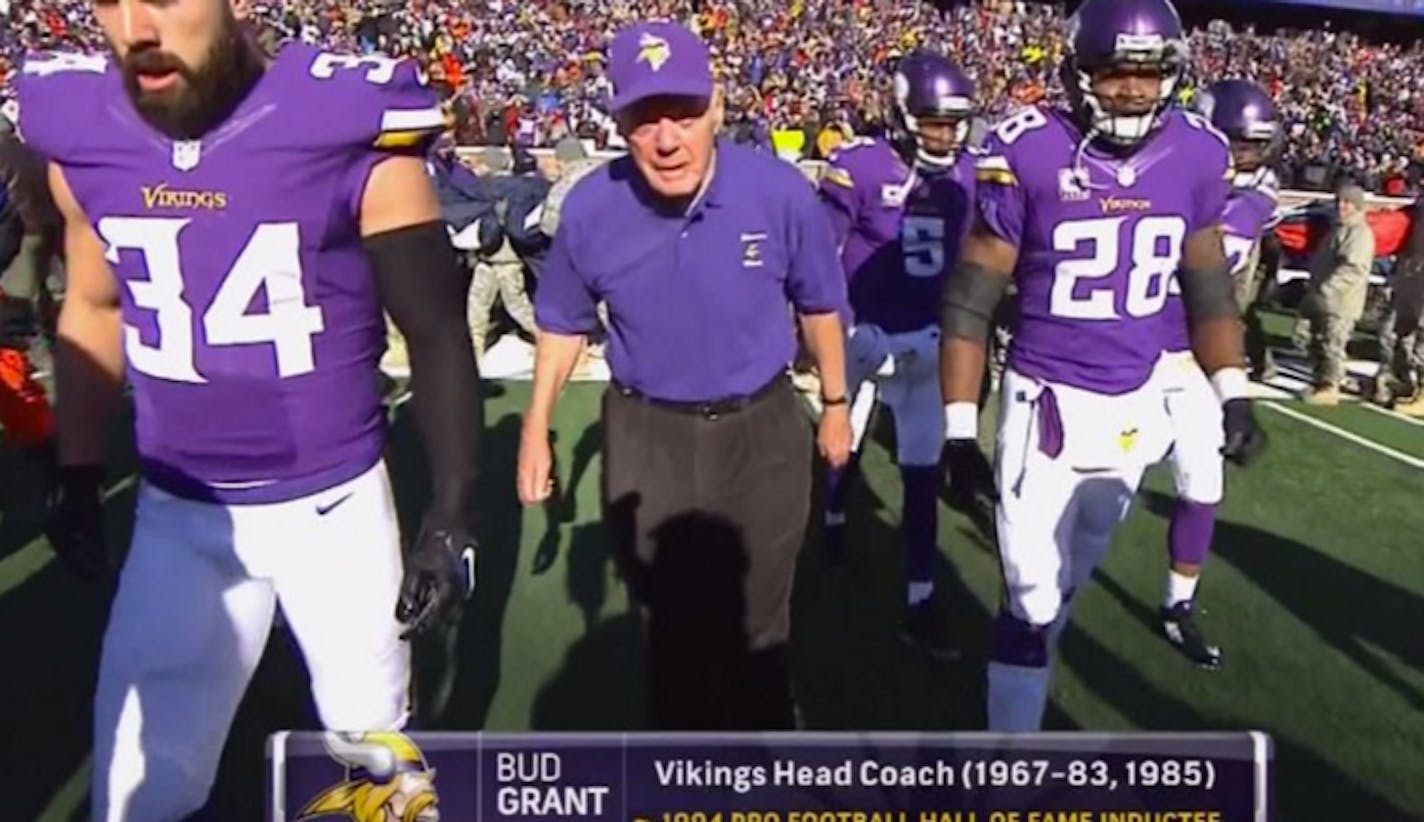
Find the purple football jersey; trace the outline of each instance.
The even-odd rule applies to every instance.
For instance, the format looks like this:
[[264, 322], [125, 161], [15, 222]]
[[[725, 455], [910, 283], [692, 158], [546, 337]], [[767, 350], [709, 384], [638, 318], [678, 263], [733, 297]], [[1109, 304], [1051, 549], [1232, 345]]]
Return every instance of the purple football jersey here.
[[939, 296], [947, 267], [955, 261], [967, 229], [974, 188], [974, 159], [964, 151], [953, 166], [936, 174], [909, 168], [887, 142], [861, 138], [842, 148], [833, 155], [821, 183], [821, 194], [830, 209], [842, 243], [841, 261], [848, 277], [853, 322], [877, 325], [890, 334], [914, 331], [937, 323]]
[[1023, 110], [999, 124], [978, 164], [977, 205], [986, 229], [1019, 249], [1015, 277], [1018, 293], [1018, 319], [1008, 363], [1022, 374], [1105, 394], [1121, 394], [1145, 384], [1167, 342], [1162, 315], [1186, 237], [1220, 224], [1229, 188], [1226, 140], [1197, 115], [1173, 109], [1157, 132], [1133, 152], [1119, 158], [1082, 145], [1082, 135], [1067, 112], [1037, 107]]
[[148, 126], [132, 109], [116, 66], [101, 56], [61, 55], [28, 61], [20, 81], [22, 131], [28, 142], [61, 166], [119, 281], [127, 377], [132, 385], [141, 471], [147, 480], [176, 494], [231, 503], [277, 502], [316, 492], [358, 475], [379, 460], [384, 444], [384, 419], [376, 385], [376, 367], [385, 342], [381, 306], [359, 233], [359, 209], [368, 173], [395, 149], [420, 151], [443, 126], [439, 105], [414, 64], [383, 57], [336, 55], [293, 43], [285, 47], [231, 117], [199, 141], [172, 141]]
[[[1222, 222], [1224, 249], [1230, 270], [1234, 276], [1240, 276], [1264, 230], [1274, 219], [1277, 203], [1278, 182], [1276, 176], [1268, 169], [1263, 168], [1253, 173], [1240, 173], [1235, 176], [1228, 198]], [[1174, 275], [1168, 302], [1163, 315], [1167, 336], [1166, 351], [1184, 351], [1190, 349], [1190, 330], [1178, 283]]]

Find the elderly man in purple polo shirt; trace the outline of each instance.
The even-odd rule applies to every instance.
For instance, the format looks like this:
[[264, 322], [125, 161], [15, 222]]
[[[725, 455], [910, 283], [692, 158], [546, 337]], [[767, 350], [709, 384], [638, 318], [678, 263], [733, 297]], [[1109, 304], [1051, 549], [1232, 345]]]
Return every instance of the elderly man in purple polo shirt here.
[[591, 331], [597, 327], [596, 304], [606, 300], [609, 312], [608, 362], [613, 378], [603, 406], [605, 518], [633, 593], [649, 616], [649, 721], [662, 730], [792, 728], [796, 720], [786, 663], [791, 583], [809, 512], [813, 453], [810, 428], [786, 377], [795, 349], [794, 308], [824, 381], [818, 449], [833, 466], [846, 463], [850, 443], [841, 316], [847, 309], [846, 287], [830, 226], [809, 185], [794, 165], [715, 139], [724, 115], [723, 92], [714, 86], [705, 43], [674, 22], [642, 22], [623, 29], [611, 43], [612, 108], [630, 153], [587, 175], [569, 193], [536, 298], [538, 339], [533, 395], [524, 423], [518, 467], [518, 492], [525, 505], [547, 500], [553, 490], [548, 432], [553, 405]]

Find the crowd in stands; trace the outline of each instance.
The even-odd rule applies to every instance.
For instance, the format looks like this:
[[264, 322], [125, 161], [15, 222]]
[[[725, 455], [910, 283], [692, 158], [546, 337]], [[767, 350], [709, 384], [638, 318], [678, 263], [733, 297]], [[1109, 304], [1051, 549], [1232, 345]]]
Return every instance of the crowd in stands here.
[[[609, 91], [602, 53], [611, 31], [633, 17], [671, 17], [687, 21], [706, 36], [729, 91], [729, 129], [738, 139], [765, 143], [773, 133], [801, 132], [806, 157], [830, 144], [824, 133], [871, 129], [882, 120], [892, 61], [914, 48], [939, 49], [957, 58], [979, 85], [987, 116], [1061, 94], [1055, 71], [1066, 26], [1061, 6], [1016, 2], [923, 3], [916, 0], [305, 0], [258, 0], [256, 16], [263, 43], [271, 49], [290, 37], [343, 48], [418, 57], [429, 65], [432, 80], [449, 88], [461, 143], [551, 145], [569, 134], [603, 145], [618, 139], [602, 107]], [[1424, 47], [1366, 43], [1347, 33], [1324, 31], [1262, 33], [1217, 22], [1191, 33], [1194, 82], [1233, 76], [1256, 78], [1276, 94], [1289, 133], [1282, 171], [1289, 186], [1327, 189], [1345, 174], [1378, 191], [1403, 194], [1417, 189], [1424, 154]], [[63, 44], [101, 47], [86, 0], [0, 0], [0, 96], [12, 81], [17, 61], [26, 50]]]

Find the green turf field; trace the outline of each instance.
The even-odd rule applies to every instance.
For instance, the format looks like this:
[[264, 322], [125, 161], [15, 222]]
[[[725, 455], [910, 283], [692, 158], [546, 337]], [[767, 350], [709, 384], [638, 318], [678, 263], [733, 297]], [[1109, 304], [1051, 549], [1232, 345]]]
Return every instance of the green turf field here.
[[[1048, 720], [1051, 727], [1120, 730], [1265, 729], [1277, 743], [1280, 819], [1376, 820], [1424, 817], [1424, 472], [1277, 413], [1260, 411], [1273, 445], [1257, 467], [1232, 471], [1202, 598], [1205, 623], [1228, 657], [1218, 673], [1196, 671], [1160, 638], [1155, 618], [1163, 583], [1170, 476], [1156, 470], [1065, 637]], [[462, 665], [446, 726], [464, 729], [635, 729], [641, 726], [640, 635], [598, 525], [596, 404], [599, 386], [573, 385], [558, 411], [557, 449], [568, 500], [561, 506], [521, 511], [514, 498], [513, 469], [525, 384], [510, 384], [488, 402], [480, 587], [460, 639]], [[842, 567], [824, 561], [813, 531], [802, 558], [794, 604], [796, 689], [811, 729], [982, 729], [983, 672], [996, 587], [996, 567], [990, 545], [966, 519], [943, 509], [939, 580], [952, 624], [970, 651], [960, 664], [935, 663], [903, 645], [895, 634], [903, 597], [897, 541], [899, 486], [881, 430], [864, 460], [866, 481], [852, 502], [852, 555]], [[0, 756], [6, 820], [85, 818], [89, 704], [110, 588], [74, 582], [53, 563], [40, 537], [31, 477], [12, 455], [4, 455], [0, 532], [0, 619], [9, 663], [0, 679], [0, 696], [9, 711]], [[260, 820], [264, 735], [275, 728], [314, 726], [290, 636], [278, 630], [235, 725], [213, 800], [221, 819]], [[1424, 455], [1424, 429], [1350, 407], [1309, 412], [1411, 455]], [[392, 466], [405, 519], [418, 515], [423, 467], [404, 418], [395, 427]], [[121, 448], [109, 510], [115, 544], [126, 541], [133, 496]]]

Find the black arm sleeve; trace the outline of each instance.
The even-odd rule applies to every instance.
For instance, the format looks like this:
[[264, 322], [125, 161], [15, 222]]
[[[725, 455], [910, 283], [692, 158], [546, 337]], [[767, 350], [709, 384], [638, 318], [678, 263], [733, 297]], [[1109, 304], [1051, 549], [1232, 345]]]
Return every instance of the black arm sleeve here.
[[370, 236], [364, 242], [374, 270], [382, 304], [406, 339], [411, 371], [411, 405], [432, 473], [433, 499], [425, 517], [428, 526], [468, 529], [483, 421], [482, 390], [467, 323], [465, 308], [471, 278], [458, 263], [443, 223], [432, 222]]
[[1011, 281], [1009, 277], [994, 274], [976, 263], [961, 261], [945, 280], [941, 295], [940, 318], [941, 333], [946, 338], [961, 338], [980, 343], [986, 342], [992, 328], [994, 316]]
[[1230, 271], [1224, 266], [1214, 269], [1195, 270], [1184, 267], [1177, 272], [1183, 300], [1189, 321], [1192, 325], [1209, 320], [1239, 316], [1240, 311], [1235, 301], [1234, 282]]

